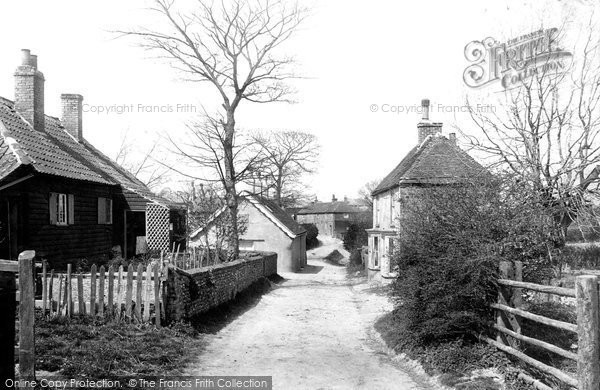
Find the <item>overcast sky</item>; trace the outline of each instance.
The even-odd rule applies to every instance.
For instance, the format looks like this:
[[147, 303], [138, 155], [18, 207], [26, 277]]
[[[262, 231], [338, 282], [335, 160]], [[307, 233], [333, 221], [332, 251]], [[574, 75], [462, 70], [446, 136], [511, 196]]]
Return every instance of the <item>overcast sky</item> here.
[[[312, 9], [310, 17], [284, 50], [297, 58], [299, 72], [308, 78], [294, 82], [298, 103], [261, 105], [244, 103], [239, 112], [238, 125], [246, 129], [287, 129], [308, 131], [317, 135], [322, 146], [319, 172], [308, 181], [320, 200], [329, 199], [334, 192], [338, 197], [353, 196], [365, 182], [385, 176], [416, 143], [418, 114], [413, 111], [423, 97], [432, 100], [432, 120], [444, 122], [444, 132], [450, 132], [452, 126], [469, 120], [451, 107], [464, 105], [465, 96], [477, 93], [464, 85], [461, 73], [468, 64], [464, 57], [464, 45], [490, 36], [502, 40], [537, 30], [543, 22], [545, 27], [558, 26], [566, 20], [570, 31], [576, 31], [584, 17], [590, 15], [592, 1], [509, 1], [503, 0], [475, 1], [368, 1], [328, 0], [303, 2]], [[81, 93], [87, 108], [116, 105], [134, 105], [134, 112], [103, 114], [88, 112], [84, 114], [84, 137], [109, 155], [114, 156], [125, 132], [137, 140], [141, 149], [160, 133], [180, 134], [185, 122], [194, 119], [195, 113], [184, 112], [186, 105], [212, 108], [218, 103], [208, 85], [184, 83], [171, 67], [154, 59], [128, 39], [118, 39], [109, 31], [147, 25], [154, 22], [144, 9], [149, 3], [143, 0], [65, 1], [20, 0], [5, 3], [0, 18], [0, 96], [13, 99], [13, 73], [20, 60], [20, 49], [28, 48], [38, 55], [38, 64], [46, 79], [46, 114], [60, 116], [60, 93]], [[181, 112], [165, 113], [141, 112], [140, 106], [180, 106]], [[413, 106], [411, 113], [393, 113], [391, 106]]]

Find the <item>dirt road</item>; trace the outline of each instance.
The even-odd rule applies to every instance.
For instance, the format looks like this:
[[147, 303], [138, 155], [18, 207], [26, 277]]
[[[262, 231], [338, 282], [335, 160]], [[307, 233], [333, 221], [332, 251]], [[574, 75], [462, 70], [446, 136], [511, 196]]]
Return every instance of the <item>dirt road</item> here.
[[217, 334], [208, 338], [209, 345], [190, 370], [190, 375], [273, 375], [273, 389], [431, 389], [431, 385], [425, 376], [413, 373], [407, 364], [388, 355], [372, 326], [376, 318], [389, 309], [389, 303], [384, 296], [375, 294], [365, 281], [348, 281], [345, 268], [323, 262], [319, 257], [331, 250], [326, 247], [313, 252], [309, 259], [309, 265], [302, 273], [283, 273], [285, 280], [262, 298], [258, 305], [245, 313]]

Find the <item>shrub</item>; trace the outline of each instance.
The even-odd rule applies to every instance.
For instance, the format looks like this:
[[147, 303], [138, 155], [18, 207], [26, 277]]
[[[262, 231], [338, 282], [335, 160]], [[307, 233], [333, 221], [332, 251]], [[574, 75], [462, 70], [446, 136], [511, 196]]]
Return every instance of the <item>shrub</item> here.
[[358, 248], [351, 251], [349, 259], [349, 265], [362, 265], [362, 248]]
[[493, 312], [488, 305], [497, 299], [495, 284], [499, 260], [522, 260], [530, 268], [548, 266], [545, 256], [548, 246], [555, 246], [550, 233], [553, 227], [550, 218], [533, 203], [529, 203], [519, 187], [504, 187], [504, 182], [495, 179], [456, 186], [434, 187], [415, 189], [401, 201], [403, 211], [400, 222], [399, 251], [395, 251], [393, 256], [399, 276], [393, 285], [392, 294], [398, 305], [403, 305], [407, 313], [408, 323], [406, 329], [416, 341], [425, 345], [461, 337], [469, 337], [472, 332], [485, 332], [493, 318]]
[[319, 244], [318, 238], [318, 233], [319, 233], [318, 229], [315, 224], [310, 223], [306, 223], [301, 225], [307, 230], [306, 243], [306, 248], [308, 249], [312, 249], [318, 246]]
[[505, 355], [494, 347], [460, 338], [444, 342], [438, 342], [425, 346], [420, 345], [415, 339], [410, 337], [411, 332], [406, 329], [408, 323], [406, 319], [408, 314], [404, 308], [398, 308], [379, 319], [376, 323], [375, 327], [389, 346], [398, 351], [402, 351], [410, 357], [419, 361], [427, 372], [431, 374], [448, 373], [465, 373], [471, 370], [507, 366], [509, 362]]
[[[533, 337], [552, 344], [566, 350], [572, 350], [577, 341], [577, 335], [571, 332], [546, 325], [524, 318], [520, 320], [522, 333], [527, 336]], [[527, 308], [529, 312], [564, 322], [576, 323], [577, 320], [574, 306], [565, 305], [557, 302], [544, 302], [532, 304]], [[564, 363], [569, 361], [542, 348], [527, 344], [523, 344], [524, 353], [538, 360], [551, 365], [565, 368]]]
[[563, 248], [558, 256], [560, 256], [560, 262], [569, 266], [573, 269], [580, 269], [584, 268], [589, 269], [600, 269], [600, 247], [595, 245], [591, 245], [587, 246], [566, 246]]
[[344, 249], [351, 251], [355, 249], [360, 248], [363, 246], [368, 245], [368, 235], [366, 229], [370, 228], [369, 224], [365, 222], [357, 222], [349, 225], [347, 230], [344, 235], [343, 242]]

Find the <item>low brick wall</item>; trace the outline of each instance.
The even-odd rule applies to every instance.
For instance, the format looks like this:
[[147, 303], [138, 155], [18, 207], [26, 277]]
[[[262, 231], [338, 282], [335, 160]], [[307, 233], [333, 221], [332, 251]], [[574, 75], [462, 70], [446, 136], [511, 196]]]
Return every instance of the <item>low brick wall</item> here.
[[199, 269], [183, 270], [176, 268], [170, 268], [166, 285], [165, 310], [168, 321], [175, 321], [188, 318], [207, 311], [231, 300], [239, 293], [261, 278], [277, 274], [277, 253], [247, 253], [243, 259]]

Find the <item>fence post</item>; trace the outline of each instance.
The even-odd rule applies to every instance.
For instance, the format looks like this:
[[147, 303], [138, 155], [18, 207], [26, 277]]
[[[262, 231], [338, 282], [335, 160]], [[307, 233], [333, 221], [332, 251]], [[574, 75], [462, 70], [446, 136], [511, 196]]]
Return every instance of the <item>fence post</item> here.
[[3, 337], [0, 337], [0, 383], [4, 383], [8, 379], [15, 379], [14, 362], [14, 354], [15, 348], [14, 344], [15, 334], [16, 308], [16, 288], [15, 273], [11, 271], [7, 272], [0, 271], [0, 314], [0, 333]]
[[[513, 291], [513, 303], [516, 308], [520, 308], [523, 306], [522, 299], [522, 289], [520, 288], [515, 288]], [[514, 262], [515, 270], [515, 280], [521, 282], [523, 281], [523, 265], [521, 261], [516, 261]]]
[[579, 390], [596, 390], [600, 388], [600, 348], [599, 317], [598, 276], [577, 276], [576, 283], [577, 317], [578, 331], [578, 361], [577, 365], [578, 371]]
[[35, 251], [30, 250], [20, 253], [18, 257], [19, 263], [19, 291], [20, 295], [19, 310], [19, 367], [20, 379], [29, 380], [33, 381], [35, 378], [35, 342], [34, 338], [35, 304], [35, 296], [34, 263]]
[[[520, 325], [517, 319], [513, 314], [505, 313], [497, 309], [496, 320], [497, 325], [511, 330], [517, 333], [521, 333]], [[504, 305], [511, 306], [513, 302], [513, 290], [509, 287], [499, 285], [498, 290], [498, 303]], [[503, 261], [500, 264], [500, 279], [514, 279], [514, 269], [511, 262]], [[518, 340], [498, 332], [497, 337], [497, 341], [505, 345], [508, 345], [514, 348], [518, 348], [519, 344]]]

